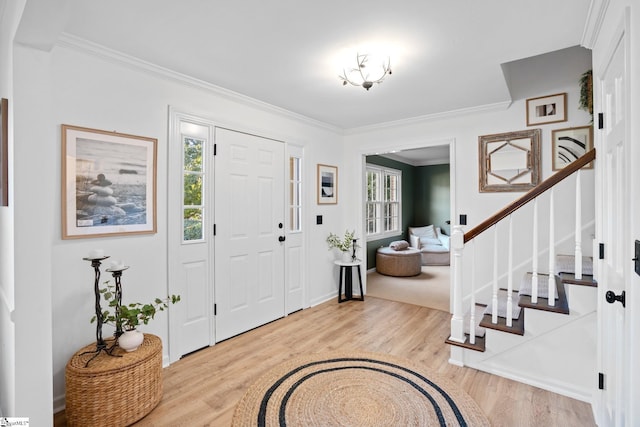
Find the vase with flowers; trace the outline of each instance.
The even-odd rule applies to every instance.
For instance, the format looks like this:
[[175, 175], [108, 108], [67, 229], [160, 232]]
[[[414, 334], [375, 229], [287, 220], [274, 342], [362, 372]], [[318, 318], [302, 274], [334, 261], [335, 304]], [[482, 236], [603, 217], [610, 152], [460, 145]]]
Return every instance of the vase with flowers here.
[[[353, 231], [346, 230], [344, 235], [342, 238], [334, 233], [330, 233], [326, 240], [330, 250], [335, 249], [339, 249], [341, 256], [341, 260], [345, 262], [350, 262], [355, 261], [355, 250], [358, 246], [357, 243], [357, 239], [353, 236], [355, 236], [355, 230]], [[353, 249], [353, 253], [350, 252], [350, 249]]]

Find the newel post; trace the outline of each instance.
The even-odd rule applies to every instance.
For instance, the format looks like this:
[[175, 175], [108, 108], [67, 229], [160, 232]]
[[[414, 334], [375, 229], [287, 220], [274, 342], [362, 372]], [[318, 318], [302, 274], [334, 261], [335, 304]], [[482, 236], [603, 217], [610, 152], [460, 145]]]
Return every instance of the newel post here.
[[462, 258], [464, 247], [464, 234], [460, 225], [454, 225], [450, 241], [453, 258], [453, 284], [454, 288], [453, 297], [453, 314], [451, 320], [451, 332], [449, 340], [464, 343], [465, 341], [464, 328], [463, 295]]

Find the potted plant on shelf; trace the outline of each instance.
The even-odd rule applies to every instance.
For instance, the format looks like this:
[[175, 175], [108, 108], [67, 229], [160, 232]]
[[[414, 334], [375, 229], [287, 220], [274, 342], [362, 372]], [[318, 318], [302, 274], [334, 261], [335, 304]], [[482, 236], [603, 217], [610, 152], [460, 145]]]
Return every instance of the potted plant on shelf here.
[[[107, 303], [109, 308], [102, 312], [103, 323], [112, 324], [116, 329], [116, 336], [118, 345], [124, 350], [128, 352], [136, 350], [143, 343], [144, 335], [136, 328], [141, 324], [148, 324], [158, 311], [163, 311], [168, 307], [169, 303], [174, 304], [180, 300], [180, 295], [171, 295], [164, 299], [156, 298], [150, 303], [143, 304], [138, 302], [126, 304], [122, 304], [118, 301], [114, 286], [105, 281], [106, 288], [100, 289], [100, 292]], [[91, 320], [92, 323], [97, 320], [95, 314]]]
[[346, 230], [343, 238], [341, 238], [337, 235], [333, 233], [330, 233], [326, 240], [328, 244], [330, 250], [336, 248], [341, 252], [341, 260], [345, 262], [350, 262], [354, 260], [355, 250], [353, 255], [348, 251], [352, 248], [358, 248], [355, 237], [355, 230], [353, 231]]

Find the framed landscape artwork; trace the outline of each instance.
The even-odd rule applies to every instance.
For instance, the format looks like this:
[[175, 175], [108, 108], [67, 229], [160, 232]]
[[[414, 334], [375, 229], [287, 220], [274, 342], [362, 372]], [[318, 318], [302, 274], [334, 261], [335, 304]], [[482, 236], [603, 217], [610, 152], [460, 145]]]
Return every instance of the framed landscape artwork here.
[[8, 206], [8, 148], [8, 100], [3, 97], [0, 101], [0, 206]]
[[554, 123], [567, 121], [566, 106], [567, 94], [565, 93], [558, 94], [535, 98], [527, 99], [526, 103], [527, 115], [527, 126], [532, 126], [542, 124]]
[[330, 165], [317, 164], [317, 204], [337, 204], [337, 194], [338, 186], [337, 188], [338, 168]]
[[[580, 157], [585, 154], [593, 148], [593, 126], [578, 127], [563, 129], [557, 129], [552, 131], [552, 170], [560, 170]], [[593, 163], [590, 163], [582, 169], [589, 169], [593, 168]]]
[[132, 234], [150, 234], [156, 232], [156, 171], [157, 139], [66, 125], [62, 125], [62, 239], [101, 237]]

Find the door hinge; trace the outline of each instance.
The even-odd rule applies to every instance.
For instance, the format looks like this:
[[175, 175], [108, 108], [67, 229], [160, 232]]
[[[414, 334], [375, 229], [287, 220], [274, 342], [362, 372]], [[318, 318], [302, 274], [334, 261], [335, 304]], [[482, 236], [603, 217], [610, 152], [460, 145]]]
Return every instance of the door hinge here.
[[214, 316], [217, 315], [217, 304], [214, 303]]
[[213, 224], [213, 236], [216, 236], [217, 231], [217, 227], [216, 224]]
[[604, 374], [602, 373], [598, 373], [598, 386], [599, 390], [604, 390]]
[[214, 144], [213, 151], [213, 155], [216, 156], [217, 154], [217, 144]]
[[598, 113], [598, 129], [603, 129], [604, 127], [604, 113]]
[[600, 243], [599, 246], [599, 259], [601, 259], [601, 260], [605, 258], [605, 247], [604, 243]]

